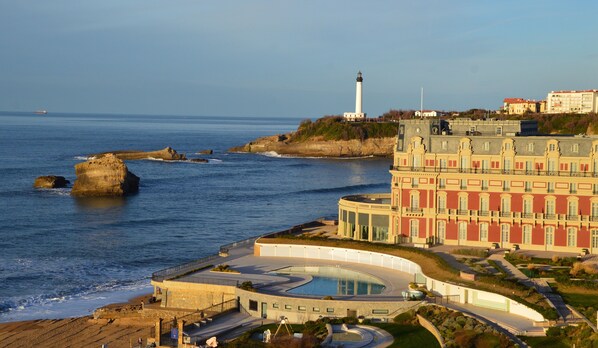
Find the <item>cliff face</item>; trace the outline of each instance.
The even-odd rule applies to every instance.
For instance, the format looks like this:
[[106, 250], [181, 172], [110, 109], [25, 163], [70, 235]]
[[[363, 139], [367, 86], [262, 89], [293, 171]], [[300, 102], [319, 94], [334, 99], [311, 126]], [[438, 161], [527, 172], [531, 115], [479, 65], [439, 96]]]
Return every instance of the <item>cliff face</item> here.
[[138, 151], [132, 150], [116, 151], [97, 154], [90, 155], [89, 157], [101, 158], [111, 154], [122, 160], [129, 160], [150, 159], [148, 158], [167, 160], [186, 160], [185, 154], [180, 154], [175, 150], [170, 147], [163, 148], [165, 149], [154, 151]]
[[70, 193], [75, 196], [121, 196], [138, 191], [139, 181], [139, 177], [128, 171], [127, 167], [124, 162], [112, 154], [106, 154], [105, 156], [75, 165], [77, 178]]
[[381, 138], [370, 138], [363, 140], [338, 140], [334, 141], [310, 140], [299, 142], [290, 142], [291, 134], [285, 134], [260, 138], [242, 146], [232, 148], [228, 151], [235, 152], [241, 152], [260, 153], [273, 151], [279, 154], [306, 157], [360, 157], [367, 156], [388, 157], [392, 156], [395, 142], [395, 137]]

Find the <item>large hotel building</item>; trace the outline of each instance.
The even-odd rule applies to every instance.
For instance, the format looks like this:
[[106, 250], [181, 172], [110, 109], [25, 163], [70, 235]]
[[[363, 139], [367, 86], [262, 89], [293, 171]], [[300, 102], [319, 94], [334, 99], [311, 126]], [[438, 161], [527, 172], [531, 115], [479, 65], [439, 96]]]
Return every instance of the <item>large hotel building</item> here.
[[391, 243], [411, 243], [422, 246], [441, 244], [490, 247], [494, 246], [535, 250], [544, 250], [598, 253], [598, 144], [598, 137], [544, 135], [538, 134], [536, 121], [460, 120], [413, 119], [400, 121], [391, 171], [391, 193], [347, 196], [339, 200], [339, 235], [351, 239]]

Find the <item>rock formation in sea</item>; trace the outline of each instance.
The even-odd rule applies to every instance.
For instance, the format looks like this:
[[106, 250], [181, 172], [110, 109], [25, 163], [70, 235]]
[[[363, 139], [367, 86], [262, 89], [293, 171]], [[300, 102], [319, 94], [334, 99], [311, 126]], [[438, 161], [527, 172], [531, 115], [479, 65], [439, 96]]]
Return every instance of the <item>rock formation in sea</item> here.
[[152, 159], [159, 159], [168, 161], [177, 160], [186, 160], [185, 154], [180, 154], [175, 150], [170, 147], [163, 148], [165, 149], [154, 151], [147, 151], [125, 150], [121, 150], [89, 155], [89, 158], [95, 157], [96, 158], [101, 158], [110, 154], [112, 154], [122, 160], [129, 160]]
[[205, 150], [202, 150], [195, 153], [197, 154], [209, 155], [213, 154], [213, 150], [209, 149]]
[[395, 137], [371, 138], [363, 140], [358, 139], [346, 140], [326, 140], [314, 139], [298, 142], [291, 142], [292, 133], [287, 134], [270, 136], [259, 138], [245, 145], [229, 149], [230, 152], [249, 152], [254, 153], [275, 152], [282, 155], [289, 155], [305, 157], [362, 157], [367, 156], [388, 157], [392, 156], [395, 143]]
[[64, 176], [47, 175], [49, 176], [41, 176], [36, 179], [33, 186], [37, 188], [61, 188], [66, 187], [70, 180], [66, 180]]
[[107, 154], [99, 158], [97, 158], [75, 165], [77, 178], [70, 193], [74, 196], [121, 196], [138, 191], [139, 183], [139, 177], [130, 172], [123, 161], [113, 154]]

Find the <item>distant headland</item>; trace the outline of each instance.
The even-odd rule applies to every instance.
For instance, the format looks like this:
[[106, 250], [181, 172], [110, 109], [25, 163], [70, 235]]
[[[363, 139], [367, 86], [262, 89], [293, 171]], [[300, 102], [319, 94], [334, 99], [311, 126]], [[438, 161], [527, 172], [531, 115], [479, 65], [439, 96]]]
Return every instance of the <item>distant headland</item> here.
[[275, 152], [282, 155], [288, 155], [302, 157], [390, 157], [393, 152], [393, 147], [399, 124], [392, 122], [347, 122], [340, 116], [326, 116], [313, 122], [309, 120], [302, 121], [296, 131], [284, 134], [262, 137], [241, 146], [230, 148], [229, 152], [241, 152], [256, 153]]

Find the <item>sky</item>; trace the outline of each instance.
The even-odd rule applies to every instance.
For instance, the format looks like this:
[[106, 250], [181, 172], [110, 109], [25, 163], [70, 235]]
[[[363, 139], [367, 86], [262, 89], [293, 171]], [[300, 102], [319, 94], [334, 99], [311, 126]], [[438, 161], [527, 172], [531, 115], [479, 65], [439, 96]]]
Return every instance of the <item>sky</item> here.
[[355, 73], [363, 71], [363, 111], [373, 118], [391, 109], [419, 109], [421, 87], [424, 91], [424, 108], [437, 110], [498, 109], [506, 97], [544, 99], [551, 90], [598, 89], [597, 1], [473, 0], [388, 0], [363, 1], [343, 0], [219, 0], [0, 0], [0, 111], [25, 111], [45, 109], [51, 112], [114, 113], [134, 114], [285, 117], [314, 118], [355, 110]]

